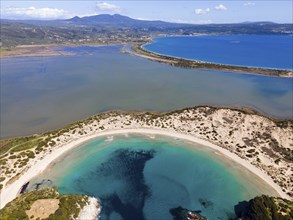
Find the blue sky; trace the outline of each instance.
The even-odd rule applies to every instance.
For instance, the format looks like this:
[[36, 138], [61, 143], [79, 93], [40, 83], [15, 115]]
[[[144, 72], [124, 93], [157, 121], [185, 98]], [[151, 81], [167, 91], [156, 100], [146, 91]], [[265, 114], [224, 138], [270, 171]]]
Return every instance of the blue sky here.
[[175, 22], [202, 24], [207, 23], [233, 23], [249, 21], [271, 21], [281, 23], [293, 23], [293, 18], [292, 11], [293, 5], [292, 0], [278, 1], [260, 1], [262, 0], [248, 1], [237, 0], [231, 1], [211, 1], [207, 0], [203, 1], [199, 1], [195, 0], [191, 1], [167, 1], [163, 0], [159, 1], [145, 1], [141, 0], [123, 1], [56, 1], [24, 1], [13, 1], [1, 0], [1, 18], [18, 19], [58, 19], [69, 18], [75, 16], [87, 16], [101, 14], [113, 14], [117, 13], [138, 19], [153, 20], [159, 20]]

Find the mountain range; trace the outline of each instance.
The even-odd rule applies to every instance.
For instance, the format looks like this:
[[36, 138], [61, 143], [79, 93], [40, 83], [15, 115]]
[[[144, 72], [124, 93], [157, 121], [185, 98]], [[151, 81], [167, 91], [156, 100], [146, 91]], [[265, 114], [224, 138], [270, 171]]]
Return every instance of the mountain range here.
[[99, 15], [86, 17], [81, 18], [77, 16], [70, 19], [61, 21], [61, 23], [73, 24], [90, 25], [104, 26], [111, 27], [143, 28], [156, 27], [165, 27], [163, 28], [171, 27], [186, 26], [186, 24], [180, 24], [167, 22], [156, 20], [157, 21], [152, 21], [133, 19], [129, 17], [117, 14], [112, 15], [107, 14], [103, 14]]
[[140, 20], [117, 14], [112, 15], [106, 14], [83, 17], [76, 16], [70, 19], [56, 20], [13, 20], [1, 19], [1, 39], [2, 47], [10, 47], [25, 44], [46, 44], [51, 43], [58, 44], [82, 42], [89, 42], [96, 43], [100, 42], [113, 43], [120, 43], [132, 41], [136, 42], [142, 40], [142, 37], [147, 38], [160, 35], [184, 35], [207, 34], [293, 34], [293, 28], [292, 24], [279, 24], [265, 21], [259, 22], [249, 22], [230, 24], [196, 24], [173, 23], [156, 20], [154, 21]]

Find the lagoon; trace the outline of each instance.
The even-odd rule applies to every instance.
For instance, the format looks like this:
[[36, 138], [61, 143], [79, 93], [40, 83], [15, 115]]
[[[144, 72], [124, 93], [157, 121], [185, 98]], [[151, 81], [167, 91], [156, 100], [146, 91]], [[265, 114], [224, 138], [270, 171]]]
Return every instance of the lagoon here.
[[238, 202], [252, 198], [263, 193], [275, 196], [275, 192], [260, 179], [236, 163], [227, 159], [209, 148], [183, 140], [159, 135], [151, 136], [131, 134], [99, 138], [85, 143], [59, 158], [39, 176], [32, 180], [29, 187], [33, 189], [34, 183], [38, 183], [45, 179], [50, 179], [49, 183], [58, 187], [59, 192], [64, 193], [84, 194], [100, 198], [102, 205], [102, 219], [135, 219], [139, 220], [148, 219], [171, 219], [170, 209], [180, 206], [192, 210], [198, 210], [209, 219], [226, 219], [233, 217], [234, 207]]
[[203, 104], [222, 105], [247, 106], [269, 115], [281, 118], [293, 118], [293, 103], [292, 78], [284, 78], [272, 77], [242, 73], [188, 69], [179, 68], [120, 53], [121, 46], [102, 46], [100, 47], [86, 47], [58, 48], [77, 54], [72, 56], [44, 57], [1, 58], [1, 92], [0, 96], [1, 120], [1, 138], [38, 133], [62, 127], [73, 122], [107, 110], [122, 109], [156, 111], [167, 111]]

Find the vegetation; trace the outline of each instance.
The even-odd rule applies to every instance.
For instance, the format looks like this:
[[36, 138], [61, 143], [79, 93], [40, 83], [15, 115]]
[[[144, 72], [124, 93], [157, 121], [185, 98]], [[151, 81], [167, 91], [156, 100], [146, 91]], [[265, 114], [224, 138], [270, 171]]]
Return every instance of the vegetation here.
[[[31, 147], [34, 146], [36, 149], [36, 154], [45, 148], [55, 144], [54, 140], [57, 140], [59, 136], [70, 131], [76, 131], [77, 134], [83, 126], [89, 123], [96, 122], [97, 127], [101, 130], [107, 129], [100, 123], [101, 119], [112, 117], [111, 120], [115, 122], [115, 116], [129, 116], [130, 120], [125, 120], [124, 125], [130, 124], [134, 121], [138, 122], [142, 121], [149, 124], [154, 124], [159, 127], [160, 126], [172, 125], [168, 121], [171, 117], [177, 115], [180, 120], [188, 122], [190, 120], [198, 121], [199, 128], [205, 125], [198, 117], [199, 114], [205, 117], [213, 113], [219, 109], [226, 109], [222, 107], [202, 106], [187, 108], [166, 113], [152, 112], [112, 111], [103, 113], [69, 125], [64, 128], [38, 135], [27, 137], [13, 138], [0, 141], [0, 145], [5, 151], [1, 154], [0, 163], [1, 167], [5, 166], [10, 159], [14, 161], [14, 166], [21, 167], [25, 166], [30, 158], [36, 157]], [[59, 195], [47, 189], [49, 191], [36, 191], [31, 194], [26, 194], [16, 199], [5, 207], [0, 214], [0, 219], [28, 219], [24, 210], [28, 210], [33, 202], [38, 199], [51, 198], [57, 198], [60, 202], [60, 207], [55, 213], [49, 216], [49, 219], [68, 219], [69, 214], [77, 216], [79, 208], [74, 204], [85, 204], [84, 196], [64, 195]], [[237, 215], [245, 220], [261, 219], [276, 220], [282, 220], [293, 219], [292, 202], [286, 200], [264, 196], [259, 196], [245, 203], [245, 209], [238, 209]], [[263, 148], [262, 150], [272, 154], [272, 158], [276, 156], [275, 163], [279, 163], [280, 157], [283, 162], [286, 158], [277, 154], [285, 155], [285, 153], [290, 153], [289, 149], [282, 153], [282, 146], [277, 145], [278, 143], [269, 132], [255, 132], [255, 138], [263, 139], [272, 143], [271, 149]], [[253, 139], [243, 139], [248, 147], [240, 145], [236, 145], [240, 149], [247, 153], [249, 157], [255, 156], [255, 149], [248, 146]], [[240, 115], [245, 114], [253, 114], [258, 115], [260, 114], [250, 109], [242, 108], [228, 108], [233, 110], [236, 118]], [[276, 125], [286, 128], [291, 128], [293, 124], [293, 120], [279, 120], [271, 119]], [[190, 110], [197, 110], [198, 114], [191, 117], [183, 116], [179, 114]], [[13, 169], [10, 167], [2, 173], [10, 174], [15, 172]], [[230, 124], [232, 120], [228, 117], [223, 118], [226, 124]], [[5, 182], [3, 176], [0, 180], [0, 190]], [[16, 207], [22, 207], [20, 210]], [[229, 142], [224, 143], [229, 145]]]
[[0, 153], [0, 159], [7, 153], [13, 153], [22, 151], [30, 149], [38, 145], [44, 138], [44, 136], [40, 135], [34, 135], [36, 136], [22, 137], [18, 137], [9, 139], [1, 140], [0, 141], [1, 150]]
[[9, 203], [2, 209], [0, 211], [0, 220], [29, 220], [29, 216], [27, 216], [26, 211], [30, 209], [32, 204], [36, 201], [40, 199], [59, 199], [59, 207], [54, 214], [52, 214], [46, 219], [53, 220], [65, 220], [72, 219], [72, 217], [76, 218], [82, 208], [86, 205], [87, 201], [87, 196], [81, 195], [61, 195], [53, 188], [48, 188], [44, 189], [38, 190], [26, 193], [15, 199]]
[[248, 202], [243, 202], [235, 207], [237, 217], [246, 220], [289, 220], [293, 219], [293, 202], [285, 199], [271, 197], [263, 195], [259, 196], [252, 199]]
[[139, 54], [150, 57], [151, 58], [155, 58], [156, 61], [160, 62], [164, 62], [170, 64], [170, 65], [179, 67], [184, 68], [207, 69], [218, 70], [227, 70], [239, 72], [247, 72], [251, 73], [267, 75], [276, 76], [287, 76], [292, 73], [289, 72], [291, 71], [279, 69], [272, 69], [258, 68], [241, 66], [237, 66], [222, 64], [211, 63], [207, 62], [203, 62], [190, 60], [179, 58], [171, 57], [154, 53], [151, 52], [143, 49], [140, 45], [136, 45], [132, 47], [132, 50]]
[[[171, 120], [173, 116], [178, 118], [181, 122], [187, 123], [192, 122], [198, 125], [195, 130], [200, 135], [205, 135], [209, 139], [216, 142], [220, 140], [219, 144], [228, 145], [231, 143], [225, 140], [221, 142], [221, 138], [217, 133], [214, 127], [208, 130], [202, 120], [220, 109], [228, 109], [233, 111], [235, 115], [235, 120], [239, 119], [244, 115], [259, 115], [266, 118], [256, 111], [247, 108], [235, 107], [216, 107], [204, 105], [167, 112], [148, 112], [126, 111], [119, 110], [106, 112], [88, 118], [69, 125], [63, 128], [37, 135], [0, 140], [0, 168], [2, 171], [0, 177], [2, 177], [0, 184], [7, 185], [18, 179], [20, 174], [25, 170], [31, 159], [36, 157], [40, 158], [42, 152], [52, 151], [56, 144], [65, 141], [72, 140], [72, 134], [78, 135], [84, 135], [88, 131], [83, 129], [85, 125], [93, 123], [91, 128], [98, 132], [109, 128], [105, 123], [101, 123], [103, 119], [107, 119], [111, 117], [110, 123], [115, 123], [117, 118], [124, 117], [128, 118], [123, 122], [123, 126], [129, 126], [135, 122], [139, 124], [160, 127], [169, 127], [177, 129], [174, 125]], [[279, 144], [277, 140], [272, 137], [271, 133], [266, 131], [252, 131], [253, 137], [243, 139], [244, 145], [236, 143], [236, 151], [245, 155], [250, 158], [255, 158], [259, 152], [254, 146], [255, 141], [266, 142], [270, 146], [265, 146], [261, 147], [261, 151], [272, 158], [275, 162], [281, 166], [285, 163], [292, 161], [292, 149], [286, 148]], [[292, 130], [293, 120], [279, 120], [267, 117], [278, 127], [286, 129]], [[286, 188], [290, 183], [289, 178], [284, 181], [272, 175], [272, 177], [282, 188]], [[191, 117], [183, 116], [185, 111], [190, 112], [197, 112], [198, 114]], [[223, 117], [224, 124], [231, 124], [232, 119], [228, 117]], [[191, 133], [195, 131], [188, 129], [186, 131]], [[231, 130], [229, 133], [230, 136], [234, 135]], [[258, 163], [262, 162], [257, 158]], [[284, 175], [281, 172], [280, 176]], [[290, 195], [290, 192], [285, 192]]]
[[[37, 20], [31, 21], [27, 20], [17, 21], [1, 19], [1, 32], [2, 46], [6, 48], [13, 47], [17, 45], [55, 44], [87, 44], [96, 43], [103, 44], [133, 42], [144, 42], [151, 36], [155, 36], [160, 34], [173, 35], [216, 34], [266, 34], [292, 34], [292, 24], [279, 24], [268, 22], [258, 22], [246, 24], [218, 24], [198, 25], [171, 23], [159, 21], [145, 21], [132, 19], [128, 17], [119, 15], [99, 15], [83, 18], [75, 17], [71, 19], [63, 20], [45, 21]], [[5, 50], [0, 52], [6, 52]]]

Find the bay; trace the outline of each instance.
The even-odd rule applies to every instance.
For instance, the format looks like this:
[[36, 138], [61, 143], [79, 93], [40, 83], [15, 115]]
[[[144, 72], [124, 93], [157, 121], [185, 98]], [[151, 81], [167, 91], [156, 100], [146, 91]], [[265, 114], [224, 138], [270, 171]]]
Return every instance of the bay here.
[[210, 36], [188, 36], [180, 37], [182, 36], [162, 37], [153, 39], [153, 43], [144, 46], [144, 49], [157, 53], [170, 56], [202, 61], [223, 64], [235, 65], [240, 66], [259, 67], [277, 69], [284, 69], [293, 70], [293, 35], [222, 35], [220, 36], [212, 35]]
[[160, 135], [152, 136], [133, 134], [99, 138], [85, 143], [62, 156], [39, 176], [30, 182], [30, 188], [34, 188], [34, 184], [50, 179], [49, 184], [57, 186], [60, 193], [84, 194], [96, 197], [101, 199], [102, 209], [101, 219], [117, 220], [122, 219], [134, 219], [139, 220], [148, 219], [152, 220], [171, 219], [170, 209], [180, 206], [192, 210], [197, 210], [210, 219], [228, 219], [234, 216], [234, 205], [241, 201], [250, 199], [257, 195], [265, 194], [276, 195], [274, 190], [256, 176], [236, 163], [217, 153], [213, 150], [195, 143]]

